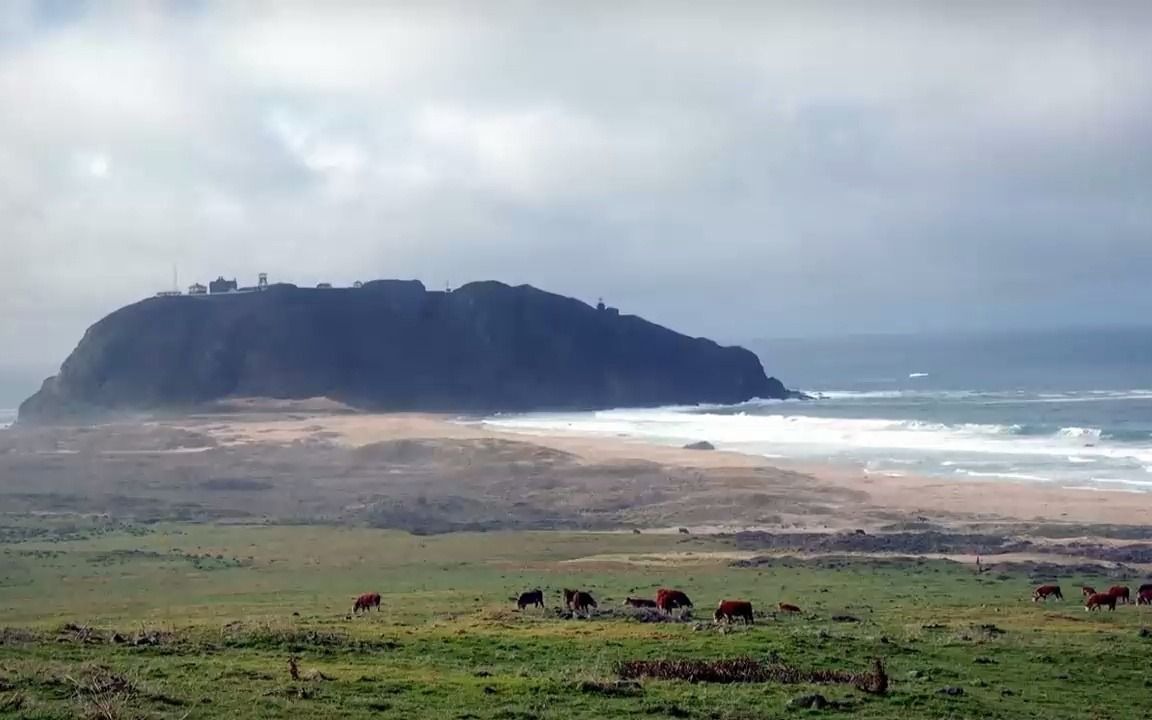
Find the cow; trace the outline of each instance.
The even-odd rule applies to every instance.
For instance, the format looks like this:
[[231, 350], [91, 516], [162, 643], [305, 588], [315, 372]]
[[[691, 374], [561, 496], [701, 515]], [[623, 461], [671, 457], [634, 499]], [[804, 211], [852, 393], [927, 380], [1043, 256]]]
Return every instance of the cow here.
[[1082, 586], [1082, 594], [1085, 599], [1097, 593], [1097, 591], [1094, 587], [1088, 586]]
[[1058, 585], [1041, 585], [1035, 589], [1032, 598], [1033, 602], [1046, 601], [1051, 597], [1056, 599], [1063, 600], [1061, 589]]
[[1113, 612], [1116, 606], [1117, 596], [1110, 593], [1096, 593], [1087, 599], [1085, 606], [1085, 611], [1093, 611], [1098, 609], [1103, 606], [1107, 606]]
[[654, 600], [646, 598], [639, 598], [627, 597], [622, 604], [625, 606], [629, 606], [635, 608], [658, 608], [658, 603]]
[[1121, 586], [1117, 585], [1111, 587], [1106, 593], [1112, 595], [1119, 601], [1123, 603], [1130, 603], [1130, 589], [1126, 586]]
[[1137, 597], [1137, 605], [1152, 605], [1152, 586], [1138, 592]]
[[714, 614], [714, 619], [718, 624], [721, 620], [730, 623], [737, 618], [748, 624], [754, 624], [754, 620], [752, 606], [749, 601], [737, 600], [723, 600], [719, 604]]
[[1146, 583], [1139, 586], [1137, 593], [1152, 592], [1152, 583]]
[[800, 613], [801, 609], [797, 606], [793, 604], [781, 602], [777, 604], [779, 611], [789, 613]]
[[544, 595], [543, 591], [539, 589], [527, 591], [520, 594], [517, 600], [517, 609], [522, 610], [529, 606], [535, 606], [540, 608], [544, 608]]
[[361, 611], [367, 612], [373, 607], [379, 610], [381, 602], [381, 596], [377, 593], [366, 593], [359, 596], [355, 599], [354, 606], [354, 614]]
[[656, 599], [656, 603], [660, 610], [670, 615], [674, 610], [682, 608], [692, 608], [693, 604], [687, 595], [682, 591], [672, 589], [662, 588], [657, 591]]
[[573, 591], [570, 602], [570, 608], [575, 616], [576, 614], [583, 613], [587, 616], [591, 616], [591, 609], [599, 606], [590, 593], [583, 591]]

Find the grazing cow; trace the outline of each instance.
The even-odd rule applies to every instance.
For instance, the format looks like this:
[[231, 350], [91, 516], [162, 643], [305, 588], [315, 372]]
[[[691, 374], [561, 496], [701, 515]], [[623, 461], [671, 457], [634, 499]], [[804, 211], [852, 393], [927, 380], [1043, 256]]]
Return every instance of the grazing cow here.
[[752, 605], [749, 601], [737, 600], [723, 600], [719, 604], [714, 614], [714, 618], [716, 622], [724, 621], [729, 623], [738, 618], [748, 624], [754, 624]]
[[628, 597], [624, 600], [623, 605], [638, 608], [657, 608], [658, 606], [657, 602], [653, 600], [645, 598], [638, 598]]
[[662, 588], [657, 591], [656, 603], [660, 610], [670, 615], [674, 610], [681, 608], [692, 608], [693, 604], [686, 594], [682, 591], [671, 589]]
[[1097, 591], [1094, 587], [1088, 586], [1082, 586], [1082, 594], [1085, 599], [1097, 593]]
[[535, 606], [540, 608], [544, 608], [544, 595], [543, 591], [539, 589], [527, 591], [520, 594], [517, 600], [517, 606], [519, 610], [523, 610], [528, 606]]
[[679, 534], [688, 535], [690, 534], [689, 528], [681, 527], [678, 530]]
[[1137, 605], [1152, 605], [1152, 586], [1138, 592], [1137, 597]]
[[1122, 601], [1122, 603], [1130, 603], [1130, 589], [1126, 586], [1120, 586], [1119, 585], [1110, 587], [1107, 593], [1114, 596], [1118, 601]]
[[800, 613], [801, 609], [797, 605], [782, 602], [778, 603], [778, 608], [781, 612], [792, 613]]
[[1152, 592], [1152, 583], [1146, 583], [1139, 586], [1137, 593]]
[[1061, 589], [1058, 585], [1041, 585], [1035, 589], [1032, 598], [1033, 602], [1046, 601], [1051, 598], [1063, 600]]
[[590, 593], [583, 591], [574, 591], [571, 600], [570, 607], [574, 614], [584, 613], [587, 617], [591, 615], [591, 609], [598, 607], [597, 603]]
[[378, 592], [369, 593], [363, 594], [356, 598], [354, 604], [354, 614], [361, 611], [367, 612], [373, 607], [379, 610], [381, 602], [381, 597]]
[[1110, 593], [1096, 593], [1087, 599], [1085, 606], [1085, 611], [1091, 611], [1096, 610], [1103, 606], [1107, 606], [1111, 611], [1115, 611], [1117, 596]]

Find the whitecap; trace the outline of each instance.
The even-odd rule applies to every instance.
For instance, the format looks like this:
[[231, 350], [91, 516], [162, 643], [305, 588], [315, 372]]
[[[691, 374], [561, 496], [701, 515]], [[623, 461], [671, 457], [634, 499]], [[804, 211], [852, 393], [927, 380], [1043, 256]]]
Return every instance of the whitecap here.
[[1046, 477], [1024, 473], [1004, 472], [982, 472], [970, 470], [962, 468], [957, 468], [955, 472], [969, 477], [984, 478], [992, 478], [1038, 482], [1051, 482], [1051, 479]]

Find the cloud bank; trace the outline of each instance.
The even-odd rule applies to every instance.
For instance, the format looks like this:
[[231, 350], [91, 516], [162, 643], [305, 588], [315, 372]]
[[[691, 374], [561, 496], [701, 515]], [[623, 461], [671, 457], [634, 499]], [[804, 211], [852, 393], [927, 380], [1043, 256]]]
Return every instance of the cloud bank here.
[[169, 286], [174, 263], [183, 285], [224, 274], [252, 281], [258, 272], [301, 284], [413, 276], [433, 287], [489, 277], [607, 301], [686, 331], [731, 340], [778, 335], [1144, 321], [1152, 310], [1152, 88], [1146, 39], [1152, 35], [1152, 4], [1136, 2], [1084, 3], [539, 3], [57, 2], [5, 2], [0, 23], [0, 364], [51, 371], [92, 321], [121, 305]]

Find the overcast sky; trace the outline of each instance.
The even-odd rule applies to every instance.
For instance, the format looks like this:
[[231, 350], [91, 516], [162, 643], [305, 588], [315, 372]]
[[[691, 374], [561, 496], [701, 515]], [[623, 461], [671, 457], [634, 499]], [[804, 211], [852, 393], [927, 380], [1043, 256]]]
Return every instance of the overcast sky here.
[[88, 325], [119, 306], [169, 287], [174, 263], [182, 286], [222, 274], [252, 283], [258, 271], [299, 285], [384, 277], [419, 278], [432, 288], [486, 278], [532, 284], [594, 302], [597, 297], [686, 332], [733, 340], [779, 335], [1145, 322], [1152, 312], [1152, 2], [748, 3], [538, 2], [92, 2], [3, 0], [0, 17], [0, 366], [44, 375], [54, 370]]

